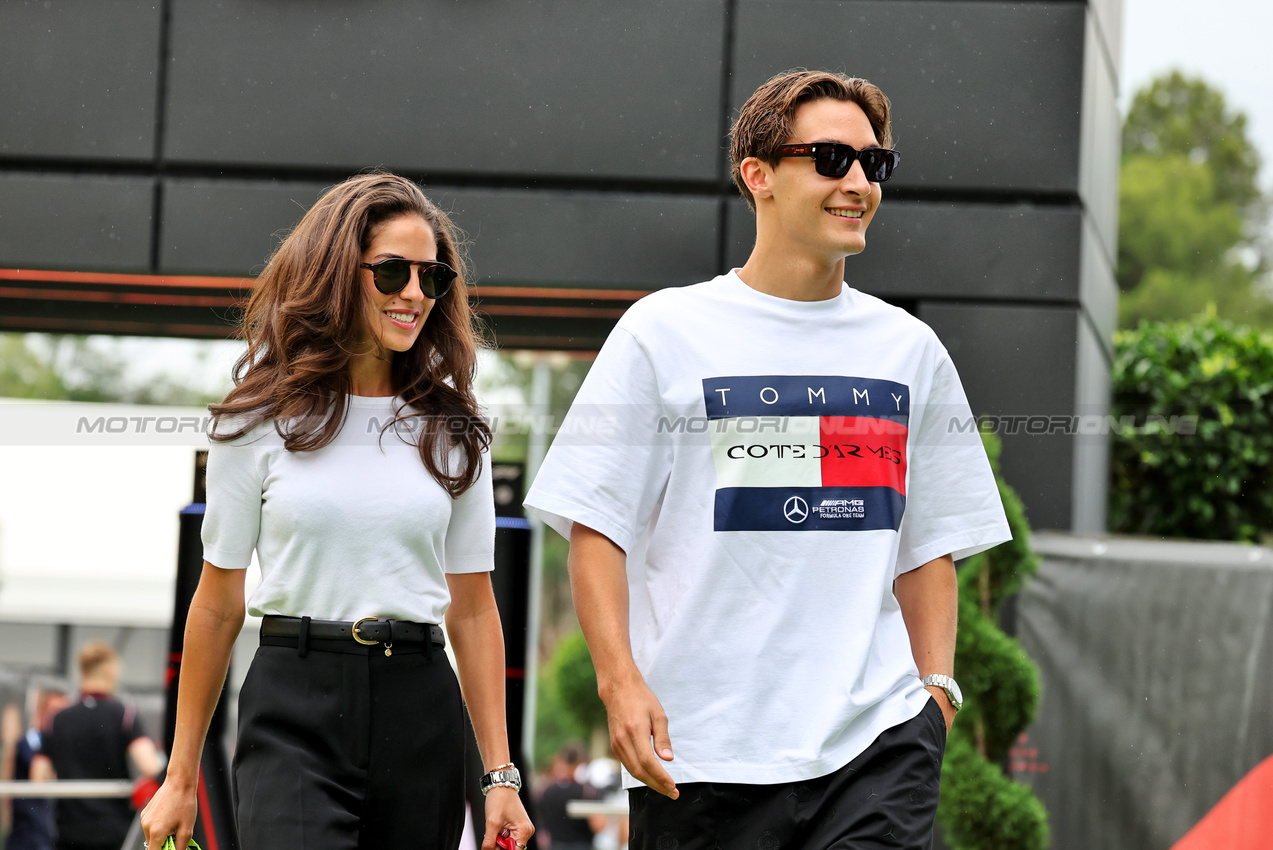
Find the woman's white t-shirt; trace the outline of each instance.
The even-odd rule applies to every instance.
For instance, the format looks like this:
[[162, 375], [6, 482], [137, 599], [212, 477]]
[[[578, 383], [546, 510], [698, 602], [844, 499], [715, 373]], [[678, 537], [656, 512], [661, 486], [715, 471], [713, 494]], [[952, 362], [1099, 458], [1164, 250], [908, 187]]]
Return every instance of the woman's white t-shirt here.
[[[455, 499], [428, 473], [421, 459], [409, 423], [385, 429], [401, 402], [399, 398], [349, 396], [348, 416], [340, 432], [330, 444], [313, 452], [287, 452], [272, 422], [263, 423], [232, 443], [212, 442], [207, 462], [207, 506], [202, 531], [205, 561], [224, 569], [246, 569], [255, 548], [262, 576], [248, 603], [250, 614], [350, 620], [374, 616], [440, 624], [451, 601], [445, 575], [493, 570], [495, 521], [490, 460], [484, 453], [477, 483]], [[453, 450], [453, 463], [462, 458]]]

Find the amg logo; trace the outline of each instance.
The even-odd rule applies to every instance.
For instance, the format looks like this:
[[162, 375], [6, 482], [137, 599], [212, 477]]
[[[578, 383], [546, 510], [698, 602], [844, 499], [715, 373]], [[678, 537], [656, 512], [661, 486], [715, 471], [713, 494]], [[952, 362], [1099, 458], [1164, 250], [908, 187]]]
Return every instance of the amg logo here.
[[864, 500], [860, 499], [824, 499], [821, 503], [820, 507], [864, 507]]

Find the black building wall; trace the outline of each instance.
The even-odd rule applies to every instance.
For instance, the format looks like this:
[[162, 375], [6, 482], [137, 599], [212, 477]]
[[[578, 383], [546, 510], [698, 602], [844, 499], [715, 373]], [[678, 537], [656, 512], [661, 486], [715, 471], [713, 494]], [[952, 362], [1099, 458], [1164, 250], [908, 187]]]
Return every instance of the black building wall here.
[[[896, 143], [905, 157], [871, 229], [869, 250], [847, 264], [849, 284], [908, 307], [932, 326], [951, 350], [977, 414], [1046, 416], [1105, 413], [1116, 291], [1113, 280], [1119, 123], [1115, 101], [1120, 0], [1007, 3], [990, 0], [560, 0], [533, 2], [378, 0], [374, 3], [274, 0], [7, 0], [0, 13], [0, 269], [244, 276], [260, 269], [276, 238], [327, 185], [368, 166], [385, 166], [422, 180], [473, 239], [471, 257], [481, 285], [642, 291], [703, 280], [746, 259], [754, 220], [729, 185], [724, 136], [736, 108], [769, 75], [794, 66], [844, 70], [879, 83], [894, 102]], [[1027, 434], [1025, 420], [1005, 441], [1004, 467], [1040, 528], [1104, 528], [1105, 439]], [[511, 311], [491, 319], [506, 346], [596, 345], [611, 318], [588, 326]], [[52, 329], [77, 303], [42, 305], [29, 294], [6, 301], [0, 279], [0, 328]]]

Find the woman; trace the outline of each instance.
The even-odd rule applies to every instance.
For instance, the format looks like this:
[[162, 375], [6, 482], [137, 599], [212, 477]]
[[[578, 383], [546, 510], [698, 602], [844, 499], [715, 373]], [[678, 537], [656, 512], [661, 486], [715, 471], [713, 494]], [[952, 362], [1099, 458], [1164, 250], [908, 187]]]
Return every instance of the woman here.
[[[263, 618], [261, 644], [241, 690], [234, 772], [239, 835], [243, 850], [340, 850], [364, 847], [456, 848], [464, 820], [462, 690], [486, 769], [485, 850], [507, 829], [521, 847], [534, 831], [517, 796], [520, 778], [510, 762], [504, 711], [504, 647], [492, 586], [494, 522], [487, 425], [479, 418], [472, 388], [477, 346], [454, 227], [413, 182], [382, 172], [356, 176], [329, 190], [286, 238], [261, 275], [243, 320], [248, 349], [235, 368], [236, 388], [213, 411], [216, 426], [208, 461], [203, 573], [189, 612], [174, 741], [166, 781], [141, 816], [147, 845], [158, 849], [169, 834], [184, 848], [194, 828], [199, 755], [244, 614], [244, 573], [255, 548], [263, 576], [247, 607]], [[441, 648], [443, 615], [459, 669], [459, 685]]]

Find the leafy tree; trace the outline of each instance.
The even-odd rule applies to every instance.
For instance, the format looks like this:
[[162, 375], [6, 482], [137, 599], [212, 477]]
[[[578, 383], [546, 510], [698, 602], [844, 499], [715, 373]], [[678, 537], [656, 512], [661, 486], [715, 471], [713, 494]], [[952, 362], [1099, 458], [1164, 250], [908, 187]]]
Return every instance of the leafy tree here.
[[1194, 163], [1181, 154], [1157, 155], [1136, 154], [1124, 159], [1120, 180], [1120, 239], [1117, 274], [1121, 290], [1128, 291], [1140, 283], [1151, 270], [1162, 269], [1196, 278], [1205, 278], [1225, 269], [1228, 262], [1226, 255], [1243, 238], [1243, 222], [1234, 204], [1219, 199], [1214, 172], [1206, 163]]
[[1256, 283], [1269, 266], [1262, 236], [1268, 208], [1256, 181], [1261, 157], [1246, 136], [1246, 117], [1228, 110], [1223, 94], [1199, 80], [1173, 72], [1159, 77], [1137, 93], [1124, 126], [1124, 145], [1121, 178], [1117, 278], [1123, 297], [1120, 303], [1120, 324], [1130, 328], [1141, 320], [1181, 319], [1214, 304], [1219, 315], [1251, 324], [1273, 325], [1273, 304]]
[[1, 334], [0, 339], [0, 397], [11, 398], [28, 398], [61, 399], [67, 397], [67, 389], [61, 377], [44, 356], [27, 345], [26, 337], [15, 334]]
[[1039, 564], [1029, 545], [1029, 528], [1021, 500], [998, 473], [999, 441], [992, 435], [982, 435], [995, 473], [1013, 539], [963, 562], [959, 574], [959, 627], [956, 647], [955, 676], [964, 692], [965, 704], [949, 735], [942, 771], [938, 816], [952, 850], [1044, 850], [1050, 843], [1046, 811], [1028, 786], [1013, 781], [1001, 768], [1015, 739], [1033, 720], [1039, 697], [1038, 673], [1018, 642], [997, 627], [1001, 603], [1017, 592]]
[[1261, 162], [1259, 152], [1247, 137], [1247, 116], [1230, 110], [1222, 93], [1199, 78], [1191, 78], [1174, 70], [1157, 78], [1136, 93], [1123, 127], [1123, 155], [1129, 157], [1144, 154], [1152, 156], [1181, 155], [1195, 163], [1209, 165], [1215, 176], [1215, 194], [1217, 200], [1243, 210], [1260, 198], [1257, 177]]
[[19, 334], [0, 334], [0, 397], [99, 402], [203, 406], [219, 397], [197, 388], [190, 387], [169, 375], [162, 375], [141, 384], [129, 381], [127, 362], [121, 355], [91, 338], [59, 335]]

